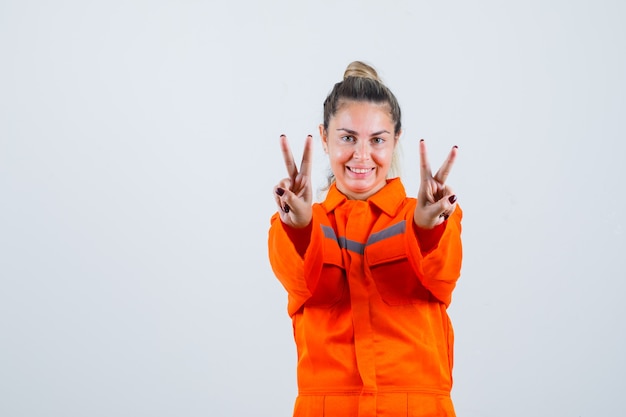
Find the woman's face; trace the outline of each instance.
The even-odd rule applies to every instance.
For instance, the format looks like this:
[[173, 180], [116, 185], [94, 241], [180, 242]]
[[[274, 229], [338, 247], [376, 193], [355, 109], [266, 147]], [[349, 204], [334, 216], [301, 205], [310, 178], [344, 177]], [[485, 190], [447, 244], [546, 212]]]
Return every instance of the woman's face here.
[[334, 116], [330, 119], [327, 132], [321, 124], [320, 131], [325, 152], [329, 155], [331, 168], [335, 176], [337, 189], [350, 199], [365, 200], [384, 187], [398, 136], [394, 134], [394, 123], [389, 112], [389, 105], [369, 102], [353, 101], [347, 101], [342, 104]]

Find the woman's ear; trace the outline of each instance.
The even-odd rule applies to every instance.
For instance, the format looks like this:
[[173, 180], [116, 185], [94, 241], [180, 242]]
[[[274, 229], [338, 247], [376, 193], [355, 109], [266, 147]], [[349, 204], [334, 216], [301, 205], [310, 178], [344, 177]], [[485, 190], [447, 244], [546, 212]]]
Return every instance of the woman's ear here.
[[325, 153], [328, 154], [328, 142], [327, 133], [325, 129], [323, 124], [320, 124], [319, 126], [319, 130], [323, 148]]

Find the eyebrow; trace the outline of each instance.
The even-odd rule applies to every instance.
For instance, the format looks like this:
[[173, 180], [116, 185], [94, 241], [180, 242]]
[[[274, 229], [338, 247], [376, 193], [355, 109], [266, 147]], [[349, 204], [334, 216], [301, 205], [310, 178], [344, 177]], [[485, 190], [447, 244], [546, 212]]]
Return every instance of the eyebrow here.
[[[350, 129], [344, 128], [338, 128], [337, 131], [344, 131], [350, 134], [354, 135], [358, 135], [358, 132], [355, 131]], [[375, 132], [370, 135], [372, 136], [376, 136], [385, 133], [390, 134], [390, 132], [386, 130], [380, 130], [382, 131]]]

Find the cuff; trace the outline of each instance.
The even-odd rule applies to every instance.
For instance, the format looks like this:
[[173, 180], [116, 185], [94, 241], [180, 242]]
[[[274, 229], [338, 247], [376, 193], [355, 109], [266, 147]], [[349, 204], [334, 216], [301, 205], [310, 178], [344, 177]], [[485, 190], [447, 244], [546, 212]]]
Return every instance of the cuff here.
[[307, 227], [301, 228], [294, 228], [286, 224], [281, 221], [282, 226], [287, 235], [293, 244], [300, 257], [303, 258], [309, 245], [311, 239], [312, 225], [312, 220]]
[[421, 252], [424, 255], [429, 252], [436, 248], [446, 228], [447, 220], [442, 223], [443, 224], [438, 225], [431, 229], [425, 229], [418, 226], [413, 222], [413, 226], [416, 237], [417, 237]]

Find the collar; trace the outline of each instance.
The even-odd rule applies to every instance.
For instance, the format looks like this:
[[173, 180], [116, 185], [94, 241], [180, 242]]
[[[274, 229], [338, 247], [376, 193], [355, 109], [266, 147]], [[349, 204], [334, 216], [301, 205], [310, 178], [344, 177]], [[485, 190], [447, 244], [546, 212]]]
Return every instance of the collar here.
[[[393, 216], [406, 197], [406, 192], [401, 182], [400, 178], [387, 179], [387, 184], [375, 194], [366, 201], [375, 206], [388, 215]], [[334, 182], [328, 192], [325, 200], [322, 204], [327, 213], [334, 211], [337, 207], [345, 202], [350, 201], [337, 188]]]

